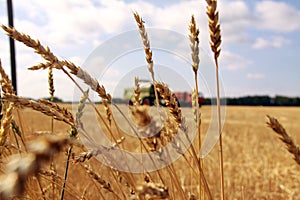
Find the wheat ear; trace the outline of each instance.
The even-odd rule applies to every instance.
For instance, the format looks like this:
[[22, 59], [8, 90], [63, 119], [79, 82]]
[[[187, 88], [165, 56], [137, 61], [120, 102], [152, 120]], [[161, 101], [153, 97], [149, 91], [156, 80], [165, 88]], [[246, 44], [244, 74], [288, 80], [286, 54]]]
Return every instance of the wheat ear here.
[[287, 149], [294, 157], [294, 159], [299, 166], [300, 164], [300, 148], [295, 144], [293, 140], [288, 134], [283, 126], [279, 123], [277, 119], [268, 115], [267, 116], [269, 120], [270, 121], [266, 124], [278, 134], [281, 141], [286, 144]]
[[53, 101], [54, 99], [54, 91], [55, 93], [54, 85], [53, 72], [52, 67], [49, 67], [48, 76], [49, 92], [50, 96], [50, 100]]
[[50, 110], [56, 111], [61, 114], [63, 115], [63, 117], [71, 123], [74, 124], [74, 118], [72, 113], [65, 108], [58, 105], [58, 104], [42, 99], [40, 99], [39, 102], [44, 105], [45, 105], [52, 109]]
[[105, 98], [108, 99], [106, 92], [104, 87], [99, 84], [97, 80], [93, 78], [86, 72], [79, 67], [77, 67], [74, 63], [64, 60], [60, 60], [53, 54], [49, 48], [50, 47], [45, 47], [41, 44], [39, 40], [35, 40], [30, 37], [30, 36], [25, 34], [18, 31], [14, 28], [8, 27], [1, 25], [2, 29], [6, 31], [7, 35], [18, 41], [23, 43], [27, 46], [34, 49], [37, 54], [41, 55], [44, 59], [48, 61], [48, 62], [37, 65], [30, 68], [28, 68], [32, 70], [45, 69], [50, 67], [59, 69], [63, 70], [63, 66], [65, 66], [69, 69], [71, 73], [75, 75], [79, 78], [81, 79], [95, 91], [98, 93], [101, 98]]
[[13, 108], [14, 108], [12, 103], [9, 103], [5, 113], [4, 116], [4, 117], [1, 124], [0, 133], [0, 146], [4, 146], [5, 145], [8, 134], [11, 127], [12, 117]]
[[[2, 120], [0, 131], [0, 146], [1, 146], [5, 145], [8, 133], [11, 126], [12, 117], [13, 105], [12, 103], [9, 103], [6, 109], [6, 111], [3, 119]], [[0, 61], [0, 71], [1, 77], [0, 81], [2, 90], [4, 94], [9, 93], [14, 93], [14, 89], [10, 80], [8, 76], [5, 72], [2, 66], [1, 59]], [[0, 102], [1, 104], [1, 109], [2, 107], [2, 102]]]
[[86, 170], [86, 171], [90, 176], [92, 178], [104, 189], [107, 191], [112, 192], [110, 193], [114, 194], [117, 199], [121, 199], [115, 191], [111, 188], [111, 184], [105, 180], [92, 169], [87, 165], [83, 165]]
[[137, 12], [135, 12], [134, 15], [134, 17], [137, 23], [141, 37], [144, 46], [144, 50], [146, 55], [146, 60], [148, 64], [148, 69], [151, 74], [152, 77], [154, 77], [153, 61], [152, 58], [152, 50], [150, 48], [150, 42], [148, 38], [148, 35], [145, 29], [144, 22]]
[[[155, 82], [154, 69], [154, 65], [152, 57], [152, 51], [150, 47], [150, 42], [144, 24], [144, 22], [137, 12], [135, 12], [134, 15], [135, 20], [138, 26], [140, 35], [142, 40], [146, 57], [145, 57], [148, 64], [148, 71], [150, 72], [153, 84]], [[156, 99], [156, 103], [158, 107], [159, 105], [159, 100], [156, 88], [155, 88], [156, 86], [154, 84], [154, 90]]]
[[218, 118], [218, 122], [219, 144], [219, 156], [220, 164], [219, 162], [220, 167], [221, 185], [220, 184], [221, 194], [221, 199], [224, 200], [225, 198], [224, 177], [223, 156], [222, 132], [221, 121], [221, 116], [220, 99], [219, 78], [219, 71], [218, 58], [220, 54], [221, 50], [220, 45], [221, 47], [221, 33], [219, 21], [219, 14], [217, 10], [217, 0], [206, 0], [207, 2], [207, 14], [209, 23], [210, 43], [211, 48], [213, 53], [214, 53], [214, 57], [216, 70], [216, 74], [217, 96], [217, 102]]
[[[62, 121], [74, 127], [74, 122], [73, 118], [67, 115], [62, 108], [56, 109], [50, 108], [49, 106], [42, 103], [31, 100], [26, 99], [22, 97], [17, 96], [12, 94], [4, 94], [4, 98], [13, 103], [17, 106], [23, 106], [31, 108], [44, 114], [48, 116], [53, 116], [55, 120]], [[62, 113], [58, 111], [58, 110], [62, 110]]]
[[137, 77], [135, 77], [134, 84], [135, 82], [134, 95], [134, 105], [139, 106], [140, 106], [141, 99], [140, 96], [140, 91], [139, 78]]
[[[67, 70], [63, 67], [66, 66], [70, 70], [71, 74], [73, 74], [83, 81], [103, 99], [105, 99], [111, 103], [111, 96], [106, 93], [104, 86], [98, 83], [97, 79], [93, 78], [85, 71], [78, 67], [73, 63], [66, 60], [60, 60], [52, 53], [48, 47], [44, 47], [38, 40], [34, 40], [29, 36], [20, 32], [13, 28], [7, 27], [2, 24], [2, 28], [7, 32], [7, 34], [11, 37], [23, 43], [27, 46], [34, 49], [36, 53], [41, 55], [45, 59], [48, 61], [48, 62], [34, 66], [28, 69], [32, 70], [45, 69], [49, 67], [56, 68], [62, 70], [73, 82], [79, 89], [83, 94], [84, 92], [81, 86], [77, 83]], [[108, 131], [112, 134], [111, 130], [97, 109], [93, 106], [94, 109], [99, 117], [103, 122]], [[90, 103], [92, 103], [90, 99], [88, 99]]]
[[181, 110], [178, 105], [178, 102], [175, 96], [171, 91], [167, 85], [163, 83], [157, 82], [156, 81], [154, 85], [155, 85], [157, 90], [161, 96], [165, 101], [170, 113], [172, 117], [176, 122], [178, 126], [180, 126], [182, 121], [182, 115]]
[[2, 65], [1, 58], [0, 61], [0, 70], [1, 78], [0, 80], [1, 86], [3, 93], [15, 94], [13, 86], [11, 81], [6, 73], [3, 68]]
[[39, 54], [46, 60], [52, 63], [56, 63], [58, 60], [56, 56], [50, 51], [49, 47], [43, 47], [38, 40], [34, 40], [29, 36], [25, 34], [18, 32], [15, 28], [7, 27], [3, 25], [1, 25], [2, 29], [7, 32], [7, 35], [13, 38], [18, 41], [22, 42], [23, 43], [27, 46], [32, 48], [36, 50], [34, 51]]

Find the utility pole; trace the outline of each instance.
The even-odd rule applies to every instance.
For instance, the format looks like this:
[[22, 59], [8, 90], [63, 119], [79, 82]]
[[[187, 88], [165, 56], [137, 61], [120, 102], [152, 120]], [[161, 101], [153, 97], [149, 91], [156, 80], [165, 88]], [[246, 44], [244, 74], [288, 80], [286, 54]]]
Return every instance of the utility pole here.
[[[17, 88], [16, 71], [16, 65], [15, 50], [15, 46], [14, 39], [13, 39], [10, 37], [9, 36], [10, 52], [11, 70], [11, 77], [13, 86], [16, 93], [17, 93]], [[8, 19], [8, 23], [10, 27], [14, 27], [13, 22], [13, 9], [12, 0], [7, 0], [7, 7]]]

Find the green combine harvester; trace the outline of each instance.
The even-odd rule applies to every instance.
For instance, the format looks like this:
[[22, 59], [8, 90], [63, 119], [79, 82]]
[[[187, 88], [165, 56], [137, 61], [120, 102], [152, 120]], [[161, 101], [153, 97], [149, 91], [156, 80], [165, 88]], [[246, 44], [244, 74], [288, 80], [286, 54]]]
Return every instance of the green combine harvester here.
[[[140, 80], [139, 84], [140, 86], [140, 97], [141, 101], [140, 104], [142, 105], [146, 105], [151, 106], [156, 105], [156, 99], [155, 97], [154, 86], [151, 81], [145, 80]], [[174, 92], [174, 94], [178, 102], [178, 105], [187, 106], [191, 106], [192, 102], [192, 97], [190, 92]], [[134, 97], [134, 88], [125, 88], [124, 93], [124, 100], [128, 101], [128, 105], [133, 105]], [[198, 99], [199, 107], [200, 107], [205, 104], [205, 99], [202, 93], [199, 93]], [[159, 102], [161, 106], [165, 106], [165, 102], [162, 98], [158, 92]]]
[[[154, 91], [154, 86], [151, 81], [145, 80], [140, 80], [139, 83], [140, 89], [140, 93], [141, 105], [145, 105], [152, 106], [156, 104], [155, 92]], [[127, 100], [129, 105], [133, 105], [134, 93], [134, 88], [125, 88], [124, 93], [124, 99]], [[163, 99], [159, 96], [160, 105], [165, 106], [165, 103]]]

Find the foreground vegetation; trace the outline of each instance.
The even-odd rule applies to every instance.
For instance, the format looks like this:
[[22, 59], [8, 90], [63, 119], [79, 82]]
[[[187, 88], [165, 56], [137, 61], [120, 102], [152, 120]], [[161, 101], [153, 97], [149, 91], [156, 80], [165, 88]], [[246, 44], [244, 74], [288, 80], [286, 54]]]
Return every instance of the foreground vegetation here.
[[[3, 29], [9, 36], [31, 48], [46, 61], [28, 69], [32, 70], [49, 69], [49, 101], [43, 99], [36, 101], [17, 96], [7, 75], [0, 64], [2, 94], [4, 99], [1, 104], [0, 155], [0, 199], [7, 199], [212, 199], [295, 199], [300, 198], [297, 192], [299, 172], [300, 149], [296, 146], [299, 139], [294, 134], [292, 138], [288, 133], [297, 133], [299, 128], [295, 126], [299, 120], [299, 108], [228, 107], [224, 128], [221, 122], [221, 108], [220, 104], [218, 60], [221, 50], [221, 39], [217, 0], [207, 0], [207, 11], [211, 45], [216, 69], [217, 105], [205, 106], [200, 110], [198, 106], [198, 98], [199, 32], [193, 15], [189, 26], [190, 34], [192, 64], [195, 80], [192, 108], [181, 108], [166, 83], [156, 81], [150, 44], [143, 20], [137, 13], [133, 14], [138, 26], [146, 56], [146, 60], [155, 90], [156, 105], [159, 105], [158, 93], [167, 104], [163, 114], [158, 107], [154, 116], [151, 107], [141, 105], [139, 81], [135, 79], [134, 97], [133, 106], [117, 105], [112, 102], [112, 98], [102, 85], [87, 72], [70, 61], [58, 59], [50, 49], [39, 42], [13, 28], [2, 25]], [[57, 104], [53, 102], [55, 89], [52, 70], [59, 70], [72, 80], [75, 86], [83, 93], [78, 105]], [[204, 158], [202, 149], [208, 145], [202, 139], [216, 117], [217, 124], [211, 139], [219, 144]], [[100, 97], [102, 104], [97, 106], [89, 98], [89, 90], [85, 91], [75, 80], [74, 76], [81, 80]], [[148, 162], [135, 156], [126, 157], [126, 152], [133, 152], [137, 154], [145, 154]], [[276, 142], [271, 128], [278, 134], [283, 143]], [[288, 132], [283, 128], [273, 115], [278, 117], [287, 127]], [[86, 128], [94, 124], [101, 127], [100, 131]], [[121, 129], [122, 125], [129, 125], [132, 131]], [[91, 120], [91, 111], [96, 114], [95, 120]], [[179, 155], [178, 160], [170, 156], [174, 154]], [[109, 143], [102, 143], [105, 138], [109, 138]], [[217, 115], [211, 110], [216, 107]], [[148, 165], [153, 166], [151, 170], [147, 170]], [[290, 154], [285, 151], [284, 146], [286, 146]], [[127, 150], [119, 153], [119, 149]], [[194, 139], [192, 133], [197, 133]], [[124, 117], [128, 112], [129, 118]], [[123, 120], [116, 120], [121, 116]], [[120, 170], [123, 166], [127, 170]], [[135, 172], [137, 168], [143, 169]], [[117, 113], [112, 110], [117, 109]]]

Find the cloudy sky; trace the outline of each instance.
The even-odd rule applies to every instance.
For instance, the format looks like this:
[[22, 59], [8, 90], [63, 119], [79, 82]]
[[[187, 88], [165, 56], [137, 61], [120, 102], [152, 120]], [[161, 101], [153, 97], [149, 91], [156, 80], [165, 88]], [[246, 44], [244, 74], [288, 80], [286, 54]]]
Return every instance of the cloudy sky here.
[[[189, 42], [182, 42], [174, 48], [171, 38], [186, 37], [188, 33], [188, 25], [192, 14], [194, 14], [200, 29], [201, 52], [208, 60], [211, 56], [209, 46], [207, 24], [205, 9], [207, 3], [203, 0], [146, 1], [142, 0], [87, 0], [83, 1], [69, 0], [53, 0], [49, 1], [31, 0], [24, 1], [14, 1], [14, 24], [17, 29], [28, 34], [33, 38], [38, 38], [42, 44], [47, 45], [59, 58], [71, 60], [91, 73], [106, 87], [108, 91], [117, 96], [121, 94], [129, 73], [137, 72], [144, 63], [142, 50], [135, 53], [127, 53], [137, 47], [133, 46], [124, 50], [112, 41], [117, 41], [124, 46], [129, 43], [130, 37], [136, 33], [136, 25], [132, 14], [133, 10], [139, 12], [146, 23], [146, 27], [156, 30], [148, 33], [152, 44], [160, 49], [162, 44], [172, 55], [172, 49], [181, 45], [188, 48]], [[221, 0], [219, 4], [220, 17], [223, 43], [220, 59], [220, 73], [222, 77], [223, 94], [232, 97], [247, 95], [277, 95], [300, 96], [300, 19], [300, 2], [293, 0], [282, 1], [278, 0], [269, 1], [261, 0]], [[47, 71], [28, 71], [26, 68], [44, 61], [30, 49], [17, 42], [16, 47], [17, 53], [18, 93], [23, 96], [36, 98], [48, 96]], [[55, 71], [55, 79], [56, 95], [66, 100], [72, 99], [74, 95], [74, 87], [71, 81], [61, 72]], [[3, 30], [0, 30], [0, 56], [2, 63], [8, 74], [10, 71], [8, 39]], [[98, 47], [98, 52], [96, 56], [107, 61], [100, 63], [115, 63], [115, 65], [97, 67], [84, 65]], [[174, 59], [168, 54], [164, 55], [162, 51], [154, 51], [155, 64], [170, 67], [166, 59]], [[203, 71], [200, 82], [209, 83], [209, 73], [205, 74], [205, 69], [213, 71], [213, 64], [202, 60], [200, 67]], [[7, 26], [7, 13], [6, 0], [0, 0], [0, 23]], [[189, 76], [179, 70], [170, 75], [167, 70], [158, 71], [158, 77], [171, 76], [178, 80], [177, 75], [189, 80]], [[118, 48], [124, 51], [120, 59], [110, 57], [113, 48]], [[187, 90], [180, 81], [173, 81], [172, 89]], [[151, 40], [165, 33], [169, 36], [162, 36], [160, 43]], [[209, 97], [209, 88], [203, 86], [203, 92]], [[187, 73], [193, 73], [189, 67], [181, 69]], [[129, 32], [123, 44], [120, 39]], [[142, 61], [137, 63], [133, 62], [138, 56]], [[181, 66], [180, 62], [172, 66], [175, 68]], [[168, 46], [162, 43], [166, 41], [172, 42]], [[104, 72], [93, 74], [93, 70]], [[135, 64], [137, 68], [130, 68]], [[128, 55], [126, 60], [124, 54]], [[157, 30], [166, 30], [161, 32]]]

